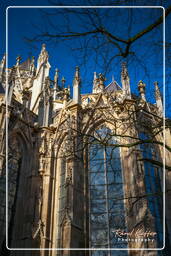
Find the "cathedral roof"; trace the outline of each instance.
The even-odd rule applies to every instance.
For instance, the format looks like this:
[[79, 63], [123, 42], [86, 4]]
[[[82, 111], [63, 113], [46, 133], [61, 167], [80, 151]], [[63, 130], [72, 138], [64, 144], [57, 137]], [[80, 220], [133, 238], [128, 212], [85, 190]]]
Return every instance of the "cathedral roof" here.
[[106, 92], [112, 92], [120, 90], [122, 90], [122, 89], [118, 84], [116, 81], [112, 81], [105, 89]]

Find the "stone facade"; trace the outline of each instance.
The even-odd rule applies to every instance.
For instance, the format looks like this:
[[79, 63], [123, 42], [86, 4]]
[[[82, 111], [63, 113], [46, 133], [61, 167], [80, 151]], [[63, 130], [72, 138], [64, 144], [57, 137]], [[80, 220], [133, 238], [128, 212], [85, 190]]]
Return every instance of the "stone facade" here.
[[[163, 131], [162, 101], [157, 82], [155, 83], [156, 99], [156, 104], [152, 104], [146, 101], [145, 94], [145, 85], [141, 80], [138, 85], [140, 96], [131, 95], [130, 81], [126, 65], [123, 63], [121, 75], [122, 87], [114, 80], [107, 86], [104, 85], [105, 77], [101, 74], [94, 74], [93, 87], [93, 93], [81, 95], [80, 90], [81, 81], [79, 68], [77, 66], [73, 82], [73, 100], [70, 96], [70, 88], [65, 88], [65, 78], [62, 79], [62, 85], [59, 85], [59, 77], [57, 69], [53, 81], [48, 77], [50, 66], [48, 59], [48, 52], [43, 44], [36, 68], [34, 64], [34, 58], [29, 59], [22, 63], [19, 57], [15, 66], [9, 69], [7, 77], [5, 77], [5, 56], [2, 61], [0, 68], [0, 81], [2, 89], [6, 90], [6, 99], [2, 91], [0, 98], [0, 138], [1, 142], [0, 155], [0, 247], [1, 255], [24, 256], [86, 256], [141, 255], [146, 256], [169, 255], [168, 249], [159, 254], [154, 250], [145, 250], [137, 251], [136, 248], [144, 248], [153, 249], [164, 246], [159, 243], [160, 237], [153, 240], [137, 239], [137, 233], [156, 232], [163, 234], [157, 221], [159, 216], [155, 216], [154, 211], [151, 207], [151, 203], [161, 208], [155, 211], [160, 213], [160, 218], [163, 218], [162, 212], [163, 180], [163, 158], [166, 163], [166, 195], [167, 199], [166, 214], [166, 244], [169, 249], [171, 233], [170, 217], [171, 213], [170, 194], [171, 179], [169, 169], [171, 165], [171, 138], [169, 124]], [[91, 184], [90, 173], [90, 147], [98, 144], [106, 152], [106, 148], [113, 150], [117, 148], [120, 155], [123, 189], [123, 194], [124, 220], [127, 232], [131, 234], [132, 240], [127, 241], [127, 248], [134, 249], [127, 251], [104, 251], [74, 250], [73, 248], [81, 249], [93, 247], [92, 233], [99, 227], [93, 228], [90, 211], [92, 195], [90, 191]], [[153, 191], [148, 192], [148, 177], [146, 170], [150, 165], [155, 174], [155, 182], [158, 176], [158, 183]], [[14, 250], [6, 250], [5, 205], [6, 186], [4, 181], [7, 176], [7, 198], [8, 202], [7, 213], [7, 245]], [[97, 129], [107, 129], [111, 131], [100, 137], [96, 133]], [[143, 155], [143, 146], [151, 147], [150, 156]], [[109, 224], [115, 226], [122, 219], [116, 216], [114, 221]], [[147, 138], [140, 138], [141, 133], [151, 135]], [[48, 249], [61, 248], [61, 250], [41, 250], [45, 248]], [[110, 236], [108, 232], [108, 244], [111, 244]], [[166, 141], [166, 148], [163, 144], [164, 136]], [[109, 200], [115, 202], [115, 196]], [[8, 128], [8, 136], [6, 137], [6, 128]], [[5, 152], [9, 154], [5, 160]], [[116, 138], [115, 144], [111, 139]], [[108, 215], [111, 215], [108, 206]], [[153, 180], [151, 174], [149, 180]]]

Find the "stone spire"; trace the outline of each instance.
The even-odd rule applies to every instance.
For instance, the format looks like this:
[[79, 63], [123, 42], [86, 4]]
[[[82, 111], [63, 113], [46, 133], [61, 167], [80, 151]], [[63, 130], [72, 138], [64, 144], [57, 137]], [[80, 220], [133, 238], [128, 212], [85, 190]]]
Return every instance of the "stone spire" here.
[[97, 85], [97, 75], [95, 71], [94, 73], [93, 86], [93, 93], [97, 92], [96, 91]]
[[6, 56], [5, 53], [0, 63], [0, 83], [3, 82], [3, 75], [5, 71], [6, 61]]
[[68, 88], [64, 88], [63, 93], [63, 106], [65, 107], [67, 102], [69, 98], [70, 93]]
[[64, 77], [64, 75], [61, 80], [62, 86], [63, 89], [65, 87], [65, 83], [66, 81]]
[[76, 67], [75, 76], [73, 82], [73, 100], [76, 102], [74, 103], [81, 104], [81, 101], [80, 88], [81, 81], [80, 76], [79, 68], [78, 66]]
[[53, 100], [57, 99], [56, 98], [56, 95], [58, 86], [59, 72], [59, 70], [57, 69], [55, 69], [54, 83], [54, 89], [53, 96]]
[[40, 96], [38, 111], [38, 121], [39, 125], [44, 126], [44, 127], [48, 126], [50, 121], [51, 115], [51, 98], [50, 83], [50, 79], [51, 78], [47, 77], [45, 79], [43, 90]]
[[159, 88], [157, 80], [156, 82], [154, 82], [155, 89], [155, 93], [156, 105], [158, 109], [159, 115], [162, 116], [163, 112], [163, 106], [161, 94]]
[[99, 76], [99, 80], [98, 78], [99, 82], [99, 87], [101, 91], [103, 91], [105, 87], [104, 84], [105, 79], [106, 80], [103, 74], [100, 73]]
[[70, 85], [68, 85], [68, 86], [69, 96], [70, 94]]
[[146, 101], [145, 92], [145, 90], [146, 84], [142, 82], [144, 81], [140, 80], [138, 84], [138, 88], [141, 98], [141, 100]]
[[94, 72], [93, 87], [93, 93], [96, 93], [103, 92], [104, 88], [105, 88], [104, 81], [106, 80], [104, 76], [102, 76], [104, 75], [100, 73], [97, 78], [96, 72]]
[[58, 86], [59, 72], [59, 70], [57, 69], [55, 69], [55, 73], [54, 80], [55, 85]]
[[127, 98], [131, 98], [130, 82], [130, 79], [128, 73], [126, 62], [123, 62], [122, 65], [121, 78], [122, 88], [124, 93], [126, 97]]
[[33, 55], [31, 59], [30, 69], [30, 73], [33, 74], [34, 74], [35, 68], [34, 61], [35, 63], [35, 57]]
[[46, 50], [45, 44], [43, 44], [42, 47], [40, 54], [38, 58], [37, 65], [36, 73], [36, 77], [34, 80], [32, 90], [32, 94], [30, 108], [33, 112], [37, 114], [38, 113], [38, 109], [40, 97], [40, 95], [44, 88], [45, 82], [46, 77], [49, 77], [49, 71], [51, 66], [50, 65], [48, 61], [48, 53]]
[[39, 71], [39, 69], [42, 64], [48, 61], [48, 56], [49, 58], [48, 53], [46, 50], [46, 45], [44, 44], [42, 44], [42, 46], [40, 54], [38, 58], [37, 67], [37, 74]]
[[18, 67], [20, 65], [21, 57], [22, 56], [18, 56], [16, 59], [16, 65], [14, 66]]

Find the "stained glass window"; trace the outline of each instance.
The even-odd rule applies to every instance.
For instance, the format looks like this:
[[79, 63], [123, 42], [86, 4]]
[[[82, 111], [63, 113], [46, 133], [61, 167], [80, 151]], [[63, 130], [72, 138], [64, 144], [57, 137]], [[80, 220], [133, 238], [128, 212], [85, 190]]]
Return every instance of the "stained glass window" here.
[[[149, 143], [145, 143], [140, 146], [142, 152], [143, 158], [148, 160], [144, 160], [145, 180], [146, 191], [147, 195], [148, 205], [151, 213], [155, 219], [155, 231], [157, 234], [157, 248], [162, 248], [163, 246], [163, 209], [162, 188], [162, 173], [163, 175], [162, 168], [161, 168], [151, 162], [150, 163], [150, 159], [160, 161], [159, 156], [158, 152], [157, 154], [157, 149], [153, 144]], [[140, 139], [145, 140], [150, 138], [147, 134], [143, 133], [140, 133]], [[161, 251], [161, 254], [159, 251], [159, 255], [163, 255]]]
[[[108, 146], [109, 142], [114, 144], [116, 142], [115, 138], [111, 137], [111, 132], [108, 128], [103, 128], [95, 132], [95, 136], [100, 137], [105, 140], [109, 134], [110, 139], [106, 140], [107, 141], [106, 145], [102, 145], [99, 141], [94, 140], [90, 143], [89, 154], [89, 196], [90, 200], [89, 209], [90, 218], [89, 225], [90, 234], [89, 238], [90, 242], [90, 248], [127, 248], [127, 242], [115, 236], [115, 231], [120, 229], [122, 230], [126, 230], [125, 219], [124, 200], [123, 181], [121, 164], [120, 151], [119, 147]], [[101, 255], [113, 256], [118, 255], [118, 251], [111, 251], [92, 251], [91, 254], [92, 256]], [[120, 255], [124, 256], [128, 255], [127, 251], [120, 251]]]

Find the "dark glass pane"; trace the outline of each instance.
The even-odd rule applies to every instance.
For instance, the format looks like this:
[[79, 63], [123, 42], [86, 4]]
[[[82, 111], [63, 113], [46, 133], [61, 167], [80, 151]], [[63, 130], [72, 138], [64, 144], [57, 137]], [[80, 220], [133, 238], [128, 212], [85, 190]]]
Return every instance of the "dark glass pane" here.
[[107, 236], [108, 232], [107, 229], [100, 229], [96, 230], [91, 230], [91, 237], [92, 245], [95, 244], [93, 245], [97, 244], [99, 245], [103, 244], [103, 245], [107, 244]]
[[90, 186], [90, 198], [95, 199], [100, 198], [98, 199], [102, 198], [106, 198], [105, 191], [105, 186], [103, 185], [99, 185], [97, 186]]
[[97, 185], [106, 184], [105, 176], [104, 172], [99, 172], [101, 173], [96, 172], [94, 173], [90, 173], [90, 177], [91, 181], [90, 179], [91, 185]]
[[111, 137], [112, 139], [111, 134], [111, 130], [109, 128], [105, 127], [104, 127], [100, 129], [95, 131], [95, 136], [98, 138], [103, 138], [104, 140], [104, 138], [108, 139], [109, 142]]
[[91, 248], [99, 248], [97, 249], [102, 248], [109, 248], [108, 244], [107, 243], [103, 244], [93, 244], [93, 242]]
[[97, 161], [92, 161], [90, 162], [89, 171], [92, 172], [104, 172], [104, 160], [95, 160]]
[[99, 250], [101, 251], [93, 251], [91, 252], [91, 256], [108, 256], [108, 254], [109, 256], [108, 251], [103, 251]]
[[107, 167], [107, 171], [115, 171], [119, 170], [120, 171], [121, 170], [121, 166], [120, 159], [119, 158], [115, 158], [113, 155], [112, 158], [107, 158], [106, 163]]
[[128, 252], [126, 250], [124, 251], [119, 250], [119, 254], [118, 255], [118, 250], [115, 250], [111, 251], [111, 256], [127, 256], [128, 254]]
[[[127, 250], [123, 251], [119, 250], [119, 251], [118, 253], [118, 249], [117, 251], [111, 251], [111, 256], [128, 256], [128, 251]], [[120, 248], [127, 248], [125, 247], [121, 247], [120, 245]]]
[[[106, 158], [109, 159], [120, 159], [120, 151], [119, 147], [113, 148], [115, 147], [107, 147], [106, 154]], [[112, 143], [114, 144], [113, 140]]]
[[90, 221], [92, 229], [107, 228], [108, 221], [107, 216], [107, 214], [103, 214], [105, 213], [101, 214], [91, 214]]
[[104, 159], [104, 148], [100, 145], [96, 144], [92, 144], [90, 148], [89, 157], [89, 158], [91, 161], [100, 159]]
[[118, 231], [119, 229], [124, 230], [126, 229], [125, 222], [125, 216], [123, 211], [122, 213], [118, 214], [113, 213], [109, 213], [109, 222], [110, 230], [113, 237], [113, 235], [117, 229]]
[[98, 213], [102, 213], [106, 212], [106, 200], [98, 199], [100, 200], [91, 200], [91, 212]]
[[109, 198], [118, 199], [123, 199], [123, 184], [111, 184], [109, 185], [108, 186], [108, 196]]
[[107, 176], [108, 184], [121, 183], [122, 183], [122, 175], [121, 170], [116, 170], [118, 171], [113, 171], [107, 172]]
[[109, 204], [109, 212], [112, 212], [118, 214], [123, 214], [124, 210], [124, 204], [123, 200], [114, 200], [110, 199], [108, 200]]

